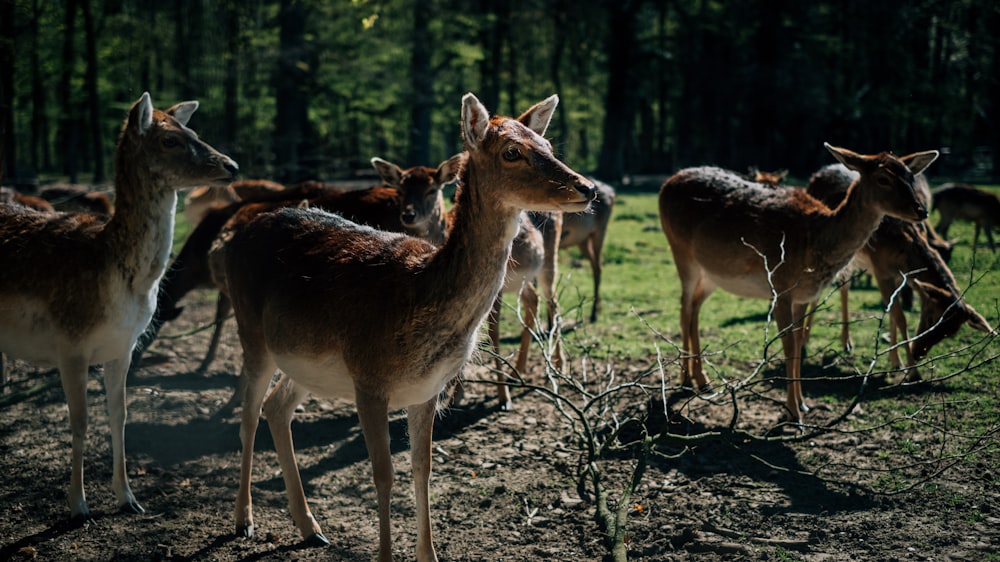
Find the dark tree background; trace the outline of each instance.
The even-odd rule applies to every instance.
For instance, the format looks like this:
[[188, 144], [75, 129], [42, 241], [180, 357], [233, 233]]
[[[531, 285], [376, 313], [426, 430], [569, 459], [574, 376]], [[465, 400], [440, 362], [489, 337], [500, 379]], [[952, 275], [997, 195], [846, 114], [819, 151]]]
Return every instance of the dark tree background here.
[[516, 114], [554, 92], [561, 96], [561, 105], [548, 135], [569, 164], [615, 182], [634, 175], [668, 173], [682, 166], [711, 163], [739, 170], [787, 168], [801, 177], [831, 160], [821, 147], [824, 141], [865, 152], [940, 149], [944, 154], [932, 170], [934, 177], [996, 182], [1000, 168], [1000, 35], [1000, 4], [992, 0], [837, 0], [806, 2], [795, 0], [336, 0], [0, 0], [0, 141], [4, 183], [63, 180], [99, 183], [108, 178], [117, 130], [129, 105], [147, 89], [159, 108], [192, 97], [202, 102], [192, 125], [205, 139], [237, 158], [246, 177], [337, 179], [368, 171], [368, 162], [375, 154], [403, 165], [436, 164], [459, 150], [460, 96], [472, 90], [496, 113]]

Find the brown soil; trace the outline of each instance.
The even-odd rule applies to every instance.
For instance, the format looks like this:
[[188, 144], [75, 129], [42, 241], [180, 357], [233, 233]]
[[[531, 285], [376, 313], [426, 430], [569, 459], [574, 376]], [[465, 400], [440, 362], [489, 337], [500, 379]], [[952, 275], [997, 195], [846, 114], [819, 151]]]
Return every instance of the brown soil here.
[[[326, 548], [304, 548], [287, 512], [283, 482], [265, 422], [259, 428], [253, 489], [257, 534], [251, 541], [233, 537], [233, 510], [239, 472], [239, 418], [211, 416], [230, 397], [240, 361], [233, 323], [229, 323], [220, 355], [207, 376], [194, 371], [207, 344], [208, 332], [157, 341], [143, 366], [129, 382], [128, 467], [134, 492], [147, 511], [143, 516], [117, 514], [110, 486], [111, 456], [101, 377], [91, 376], [89, 399], [91, 420], [86, 461], [87, 492], [94, 519], [80, 528], [69, 525], [66, 501], [70, 452], [67, 410], [57, 375], [14, 362], [10, 367], [14, 393], [42, 383], [48, 387], [0, 409], [0, 559], [77, 560], [371, 560], [377, 548], [375, 493], [364, 443], [351, 404], [308, 399], [293, 425], [299, 464], [313, 512], [333, 545]], [[654, 457], [632, 501], [628, 526], [629, 558], [636, 560], [1000, 560], [1000, 458], [961, 461], [941, 475], [927, 474], [929, 481], [910, 492], [890, 496], [873, 493], [872, 474], [859, 469], [884, 465], [884, 450], [897, 450], [898, 430], [828, 435], [799, 444], [707, 443], [675, 458]], [[431, 513], [440, 560], [600, 560], [605, 552], [591, 502], [580, 500], [575, 480], [579, 452], [568, 426], [545, 398], [530, 392], [515, 393], [515, 412], [498, 412], [489, 386], [468, 384], [465, 405], [445, 413], [436, 424]], [[396, 559], [409, 561], [414, 555], [413, 498], [403, 414], [390, 418], [397, 478], [393, 494], [393, 534]], [[162, 334], [180, 334], [211, 317], [213, 306], [206, 295], [188, 299], [188, 310]], [[601, 463], [614, 501], [635, 462], [621, 454]], [[743, 403], [743, 419], [773, 421], [778, 413], [773, 401], [761, 399]], [[700, 411], [702, 428], [724, 429], [731, 411], [724, 406]], [[906, 437], [917, 443], [939, 440], [934, 427], [916, 426]], [[809, 475], [819, 455], [828, 464], [819, 476]], [[838, 414], [818, 408], [809, 419], [820, 420]], [[651, 367], [637, 360], [635, 371]], [[919, 403], [927, 397], [899, 397]]]

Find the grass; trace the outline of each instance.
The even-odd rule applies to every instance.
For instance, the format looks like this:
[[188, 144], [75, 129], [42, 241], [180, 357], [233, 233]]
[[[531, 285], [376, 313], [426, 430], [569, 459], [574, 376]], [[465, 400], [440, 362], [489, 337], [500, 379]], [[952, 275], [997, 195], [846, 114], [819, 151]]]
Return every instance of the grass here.
[[[678, 365], [680, 285], [667, 241], [659, 226], [656, 193], [620, 193], [606, 240], [602, 294], [603, 306], [598, 323], [588, 324], [592, 286], [590, 268], [575, 249], [562, 252], [560, 264], [560, 302], [564, 317], [573, 327], [564, 336], [569, 357], [579, 357], [586, 351], [595, 360], [608, 362], [617, 368], [648, 369], [655, 367], [658, 353], [665, 359], [667, 382], [675, 382], [680, 374]], [[917, 391], [890, 386], [867, 391], [861, 413], [849, 419], [846, 430], [869, 431], [883, 426], [894, 433], [895, 451], [886, 451], [885, 462], [905, 467], [906, 459], [921, 459], [920, 451], [962, 456], [967, 464], [983, 458], [1000, 469], [1000, 446], [996, 438], [1000, 424], [1000, 393], [998, 389], [1000, 342], [966, 326], [954, 337], [941, 342], [931, 350], [930, 363], [920, 369], [925, 379], [941, 379]], [[706, 373], [712, 381], [750, 379], [763, 360], [772, 361], [762, 371], [782, 377], [782, 351], [775, 324], [767, 322], [768, 301], [742, 298], [717, 289], [702, 307], [700, 321]], [[852, 289], [849, 296], [854, 352], [848, 355], [840, 349], [839, 300], [835, 293], [819, 310], [802, 370], [807, 376], [848, 377], [870, 369], [890, 382], [901, 380], [901, 373], [891, 371], [882, 336], [889, 328], [877, 287]], [[966, 300], [996, 327], [1000, 324], [1000, 253], [991, 253], [982, 240], [974, 255], [971, 248], [972, 224], [954, 223], [948, 237], [959, 240], [950, 265]], [[857, 392], [858, 381], [813, 383], [803, 383], [807, 402], [838, 412], [846, 408]], [[897, 491], [906, 485], [905, 471], [873, 484], [886, 491]], [[912, 331], [919, 321], [919, 300], [906, 316]], [[921, 432], [921, 442], [912, 439], [911, 432]], [[910, 467], [910, 475], [921, 471]]]
[[[679, 345], [679, 309], [680, 285], [665, 236], [660, 230], [655, 193], [620, 194], [607, 237], [602, 291], [603, 309], [598, 323], [586, 323], [593, 288], [588, 265], [575, 249], [562, 252], [560, 266], [560, 301], [564, 317], [577, 328], [567, 335], [568, 345], [583, 349], [603, 349], [607, 356], [627, 361], [655, 357], [657, 345], [665, 354], [672, 345]], [[766, 321], [769, 304], [766, 300], [746, 299], [718, 290], [705, 303], [700, 318], [704, 351], [711, 355], [709, 368], [720, 374], [738, 377], [762, 357], [780, 355], [780, 345], [770, 341], [776, 334], [776, 327]], [[874, 287], [850, 291], [852, 333], [856, 347], [852, 359], [839, 352], [839, 300], [833, 297], [822, 306], [815, 323], [810, 352], [812, 362], [836, 359], [863, 369], [878, 349], [888, 347], [877, 338], [889, 325], [880, 326], [883, 314], [880, 294]], [[970, 224], [954, 224], [949, 235], [960, 240], [950, 264], [967, 301], [997, 326], [1000, 289], [1000, 256], [980, 247], [974, 257], [968, 242], [973, 231]], [[948, 354], [982, 340], [982, 334], [964, 327], [955, 338], [943, 342], [931, 351], [937, 356], [929, 370], [936, 375], [961, 371], [975, 358], [968, 353]], [[972, 398], [995, 381], [996, 367], [991, 363], [948, 381], [961, 397]], [[994, 341], [978, 357], [997, 355], [1000, 348]], [[890, 369], [885, 356], [876, 359], [876, 370]], [[916, 326], [919, 312], [916, 308], [907, 315], [911, 326]], [[814, 400], [835, 401], [837, 396], [813, 396]]]
[[[575, 248], [560, 253], [559, 299], [565, 327], [564, 344], [575, 371], [581, 368], [581, 357], [635, 372], [654, 370], [661, 356], [669, 383], [678, 379], [680, 285], [669, 247], [659, 225], [656, 193], [619, 193], [604, 249], [603, 306], [598, 323], [588, 323], [593, 288], [590, 267]], [[964, 326], [956, 336], [933, 347], [930, 363], [921, 369], [925, 379], [941, 379], [916, 393], [892, 387], [869, 390], [862, 405], [863, 413], [853, 417], [845, 429], [863, 431], [884, 426], [895, 432], [895, 451], [885, 451], [886, 462], [929, 450], [962, 453], [967, 459], [987, 458], [996, 465], [1000, 448], [995, 439], [1000, 422], [1000, 393], [997, 388], [1000, 342]], [[767, 321], [768, 301], [741, 298], [719, 289], [705, 302], [700, 318], [706, 373], [712, 381], [752, 379], [765, 360], [763, 372], [783, 376], [782, 353], [775, 323]], [[900, 380], [900, 372], [891, 372], [882, 335], [888, 328], [879, 291], [873, 287], [850, 290], [850, 304], [854, 352], [846, 355], [839, 347], [839, 300], [834, 293], [818, 312], [803, 368], [807, 376], [846, 377], [869, 370], [892, 381]], [[965, 298], [996, 327], [1000, 324], [1000, 257], [981, 245], [974, 255], [971, 248], [972, 224], [955, 223], [948, 236], [959, 241], [950, 264]], [[855, 395], [858, 382], [805, 381], [806, 402], [837, 412], [847, 407]], [[174, 238], [178, 248], [191, 229], [180, 213]], [[507, 343], [518, 335], [518, 327], [509, 321], [500, 323]], [[880, 483], [885, 489], [896, 490], [902, 485], [895, 477]], [[917, 327], [918, 303], [907, 316], [911, 327]], [[921, 432], [923, 441], [912, 440], [911, 432]]]

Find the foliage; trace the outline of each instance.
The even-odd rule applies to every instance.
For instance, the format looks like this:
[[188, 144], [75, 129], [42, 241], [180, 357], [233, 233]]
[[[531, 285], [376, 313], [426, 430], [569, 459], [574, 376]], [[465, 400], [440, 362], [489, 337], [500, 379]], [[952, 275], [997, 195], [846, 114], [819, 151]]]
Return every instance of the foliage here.
[[[0, 89], [14, 115], [13, 130], [5, 132], [8, 176], [27, 169], [51, 178], [95, 169], [87, 128], [98, 127], [107, 163], [125, 108], [146, 89], [160, 105], [197, 97], [203, 106], [193, 126], [240, 162], [246, 176], [273, 177], [290, 165], [321, 179], [350, 176], [376, 154], [403, 163], [417, 153], [437, 162], [460, 150], [457, 125], [460, 95], [473, 90], [497, 113], [514, 113], [555, 91], [563, 101], [549, 135], [564, 158], [578, 169], [595, 170], [601, 154], [621, 153], [621, 163], [597, 170], [614, 182], [624, 174], [667, 172], [687, 165], [713, 163], [740, 170], [752, 165], [804, 174], [824, 163], [823, 140], [865, 152], [892, 149], [899, 153], [931, 148], [947, 149], [938, 171], [949, 176], [995, 177], [1000, 145], [995, 125], [1000, 104], [1000, 38], [991, 32], [1000, 22], [1000, 7], [987, 0], [951, 2], [838, 2], [587, 0], [460, 2], [453, 0], [249, 0], [191, 0], [173, 5], [144, 0], [13, 1], [12, 83]], [[301, 94], [305, 121], [297, 132], [298, 155], [280, 156], [285, 141], [275, 138], [282, 101], [277, 94], [284, 64], [296, 69], [293, 88]], [[97, 61], [98, 122], [89, 115], [83, 11], [93, 14]], [[285, 6], [294, 6], [306, 15], [302, 29], [289, 29]], [[414, 56], [418, 42], [430, 56], [425, 66]], [[283, 32], [298, 38], [294, 47], [282, 42]], [[634, 33], [621, 34], [615, 26], [625, 22]], [[424, 108], [430, 112], [426, 123], [417, 117]]]

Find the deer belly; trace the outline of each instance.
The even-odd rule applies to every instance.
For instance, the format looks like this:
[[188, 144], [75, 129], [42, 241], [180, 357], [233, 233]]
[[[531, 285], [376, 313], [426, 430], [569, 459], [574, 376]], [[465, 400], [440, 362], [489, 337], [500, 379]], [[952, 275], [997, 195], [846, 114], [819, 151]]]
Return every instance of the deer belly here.
[[53, 366], [57, 365], [56, 344], [57, 335], [48, 315], [46, 305], [26, 299], [0, 299], [0, 351], [38, 366]]
[[282, 355], [274, 355], [275, 362], [280, 370], [295, 381], [299, 385], [315, 395], [327, 398], [340, 398], [353, 402], [355, 398], [355, 384], [342, 355], [338, 354], [328, 354], [320, 356]]
[[729, 276], [718, 273], [712, 273], [707, 276], [712, 284], [721, 288], [730, 293], [743, 297], [765, 299], [770, 299], [774, 297], [774, 292], [766, 277], [761, 275]]

